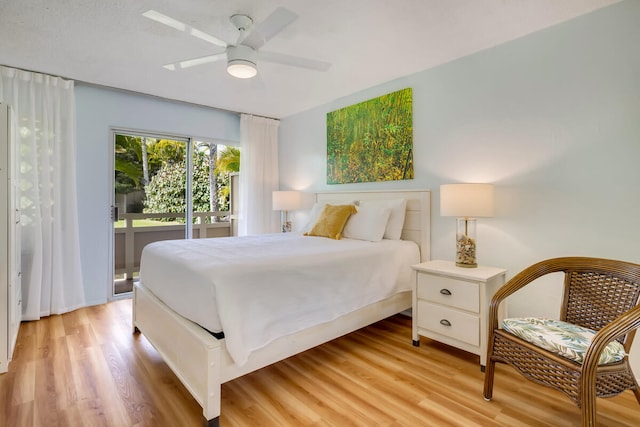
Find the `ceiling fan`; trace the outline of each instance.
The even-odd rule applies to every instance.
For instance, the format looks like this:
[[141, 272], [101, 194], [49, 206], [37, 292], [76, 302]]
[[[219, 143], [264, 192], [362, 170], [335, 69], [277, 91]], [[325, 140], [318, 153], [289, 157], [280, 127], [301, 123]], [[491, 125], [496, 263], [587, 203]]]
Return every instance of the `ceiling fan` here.
[[297, 19], [297, 15], [285, 8], [279, 7], [262, 22], [255, 24], [250, 16], [243, 14], [235, 14], [230, 17], [230, 21], [238, 31], [238, 36], [234, 43], [229, 43], [212, 35], [206, 33], [154, 10], [149, 10], [143, 13], [144, 17], [186, 33], [217, 46], [224, 48], [224, 52], [181, 61], [164, 65], [163, 67], [170, 70], [179, 70], [226, 59], [228, 73], [237, 78], [251, 78], [257, 74], [257, 60], [277, 63], [319, 71], [327, 71], [332, 65], [326, 62], [260, 50], [264, 44]]

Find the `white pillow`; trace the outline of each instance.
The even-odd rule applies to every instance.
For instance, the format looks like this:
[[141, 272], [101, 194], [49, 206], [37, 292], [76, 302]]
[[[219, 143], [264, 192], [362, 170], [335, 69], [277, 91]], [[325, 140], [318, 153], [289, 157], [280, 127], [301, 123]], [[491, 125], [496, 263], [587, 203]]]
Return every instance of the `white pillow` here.
[[391, 213], [388, 221], [386, 227], [383, 237], [385, 239], [399, 240], [401, 238], [401, 234], [404, 223], [407, 200], [405, 199], [391, 199], [387, 200], [360, 200], [359, 206], [376, 207], [383, 208], [387, 207], [391, 209]]
[[385, 208], [366, 206], [368, 207], [358, 206], [355, 214], [351, 215], [344, 228], [342, 234], [344, 238], [363, 240], [375, 242], [382, 240], [391, 211], [391, 208]]
[[316, 221], [320, 213], [323, 209], [326, 203], [322, 202], [315, 202], [310, 212], [310, 215], [309, 220], [306, 225], [303, 229], [303, 232], [309, 232], [312, 228]]

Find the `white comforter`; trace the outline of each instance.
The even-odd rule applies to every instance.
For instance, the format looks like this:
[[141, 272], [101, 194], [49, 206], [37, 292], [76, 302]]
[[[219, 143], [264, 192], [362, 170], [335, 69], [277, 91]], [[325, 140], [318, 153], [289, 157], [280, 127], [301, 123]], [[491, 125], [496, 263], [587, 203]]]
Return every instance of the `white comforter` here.
[[333, 320], [342, 315], [411, 288], [411, 265], [419, 262], [419, 250], [414, 242], [385, 240], [376, 243], [349, 239], [335, 240], [319, 237], [308, 237], [294, 232], [253, 236], [187, 240], [160, 241], [147, 245], [142, 254], [140, 276], [142, 284], [176, 312], [213, 332], [224, 331], [227, 349], [236, 364], [242, 366], [252, 352], [278, 338], [318, 324]]

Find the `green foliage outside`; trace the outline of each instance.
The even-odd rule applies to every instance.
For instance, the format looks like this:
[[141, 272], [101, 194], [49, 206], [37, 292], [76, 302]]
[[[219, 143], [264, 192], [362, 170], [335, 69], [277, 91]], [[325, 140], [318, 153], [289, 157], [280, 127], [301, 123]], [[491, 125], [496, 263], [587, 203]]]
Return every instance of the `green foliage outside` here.
[[[136, 191], [144, 190], [144, 213], [185, 212], [186, 208], [186, 147], [183, 142], [123, 135], [116, 135], [115, 184], [115, 194], [126, 194]], [[201, 142], [194, 151], [192, 188], [193, 212], [210, 212], [210, 193], [215, 190], [217, 197], [216, 211], [225, 211], [229, 210], [229, 172], [238, 172], [240, 149], [227, 146], [219, 152], [214, 171], [216, 184], [214, 190], [210, 190], [209, 145]], [[157, 221], [170, 222], [175, 220], [168, 218]], [[148, 181], [145, 180], [145, 167]], [[177, 220], [184, 222], [183, 217]]]
[[335, 111], [327, 114], [327, 184], [335, 184], [413, 179], [413, 162], [412, 153], [413, 139], [412, 116], [412, 89], [408, 88]]
[[115, 148], [115, 194], [126, 194], [136, 190], [140, 186], [142, 178], [142, 165], [140, 143], [139, 139], [133, 137], [121, 135], [116, 135]]
[[221, 151], [218, 157], [216, 168], [216, 173], [228, 173], [239, 172], [240, 168], [240, 149], [236, 147], [230, 146], [225, 146], [225, 149]]
[[163, 165], [180, 161], [186, 156], [186, 147], [185, 143], [171, 140], [160, 139], [158, 140], [152, 140], [148, 147], [150, 166], [150, 171], [156, 171]]
[[[145, 213], [182, 212], [186, 211], [186, 177], [184, 172], [186, 168], [186, 159], [180, 161], [164, 164], [151, 179], [149, 184], [146, 188]], [[209, 161], [208, 154], [203, 151], [195, 151], [193, 163], [192, 196], [193, 212], [208, 212], [210, 208], [209, 173]], [[223, 167], [217, 167], [216, 171], [218, 203], [218, 211], [227, 211], [229, 207], [229, 175]], [[178, 221], [183, 220], [178, 217]]]
[[[127, 194], [137, 190], [143, 190], [145, 183], [144, 179], [143, 138], [139, 136], [133, 136], [117, 134], [115, 144], [115, 194]], [[185, 144], [177, 141], [151, 138], [146, 138], [145, 148], [147, 152], [147, 164], [149, 177], [153, 176], [164, 164], [178, 162], [182, 160], [186, 153]]]
[[[181, 212], [186, 212], [186, 177], [185, 173], [187, 160], [183, 159], [181, 161], [166, 163], [154, 174], [146, 188], [146, 195], [144, 206], [144, 213]], [[192, 190], [193, 210], [197, 212], [209, 211], [209, 201], [208, 158], [203, 152], [196, 152], [194, 156]]]
[[228, 200], [230, 194], [229, 179], [229, 174], [239, 172], [240, 168], [240, 149], [232, 146], [226, 146], [219, 154], [216, 166], [216, 173], [219, 175], [225, 176], [226, 182], [224, 186], [218, 186], [220, 196], [226, 200]]

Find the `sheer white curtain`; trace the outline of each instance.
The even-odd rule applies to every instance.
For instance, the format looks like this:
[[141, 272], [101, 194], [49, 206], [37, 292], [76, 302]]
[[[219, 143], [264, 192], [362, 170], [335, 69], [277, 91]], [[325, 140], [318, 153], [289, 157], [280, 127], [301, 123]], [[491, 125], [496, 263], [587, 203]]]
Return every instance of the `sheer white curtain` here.
[[81, 271], [77, 214], [76, 177], [76, 135], [74, 83], [61, 78], [0, 66], [0, 101], [11, 106], [14, 112], [16, 129], [16, 141], [20, 158], [20, 187], [22, 262], [22, 282], [23, 320], [34, 320], [46, 315], [63, 313], [83, 306], [85, 302]]
[[278, 131], [279, 121], [277, 120], [243, 114], [241, 118], [240, 137], [241, 141], [240, 172], [239, 181], [240, 199], [238, 229], [239, 235], [247, 235], [277, 232], [279, 228], [279, 212], [272, 211], [272, 192], [278, 190], [279, 184], [278, 151]]

